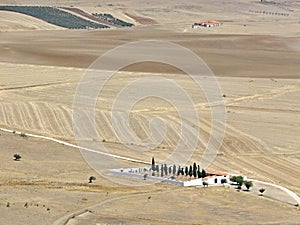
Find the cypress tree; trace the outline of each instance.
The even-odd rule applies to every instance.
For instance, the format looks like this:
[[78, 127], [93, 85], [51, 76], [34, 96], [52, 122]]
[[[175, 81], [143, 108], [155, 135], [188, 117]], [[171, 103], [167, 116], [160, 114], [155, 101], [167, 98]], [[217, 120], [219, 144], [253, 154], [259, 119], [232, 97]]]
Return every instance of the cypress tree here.
[[181, 167], [180, 166], [178, 168], [177, 175], [178, 177], [181, 173]]
[[190, 165], [189, 170], [189, 175], [191, 178], [193, 174], [192, 165]]
[[152, 159], [152, 164], [151, 168], [154, 172], [156, 168], [155, 165], [155, 160], [153, 156]]
[[188, 173], [188, 167], [186, 165], [185, 170], [185, 174], [187, 177]]
[[206, 172], [203, 168], [202, 170], [202, 174], [201, 174], [203, 178], [206, 177]]
[[164, 169], [165, 175], [168, 175], [168, 168], [166, 164], [164, 164]]
[[176, 165], [174, 163], [173, 168], [173, 175], [177, 174], [176, 173]]
[[156, 165], [156, 170], [159, 174], [159, 165]]
[[202, 176], [201, 172], [198, 170], [197, 169], [197, 174], [198, 178], [201, 178]]
[[195, 179], [197, 176], [197, 166], [195, 162], [194, 161], [193, 168], [193, 175]]

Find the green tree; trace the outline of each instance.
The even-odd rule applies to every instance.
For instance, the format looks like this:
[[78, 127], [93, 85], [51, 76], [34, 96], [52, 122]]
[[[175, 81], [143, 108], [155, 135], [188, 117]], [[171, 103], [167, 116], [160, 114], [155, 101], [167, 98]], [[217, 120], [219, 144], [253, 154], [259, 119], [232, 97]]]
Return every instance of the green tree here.
[[237, 184], [240, 188], [242, 186], [244, 181], [242, 176], [232, 176], [234, 177], [230, 178], [231, 181], [237, 183]]
[[161, 168], [161, 177], [165, 176], [164, 175], [164, 168], [162, 163]]
[[249, 190], [253, 185], [252, 181], [244, 181], [244, 185], [246, 186], [247, 190], [248, 192]]
[[204, 181], [203, 182], [203, 186], [206, 187], [204, 186], [208, 187], [208, 182]]
[[195, 179], [197, 176], [197, 166], [195, 162], [194, 161], [193, 168], [193, 175]]
[[261, 194], [259, 195], [264, 195], [262, 194], [266, 191], [265, 190], [264, 188], [260, 188], [259, 191]]
[[153, 156], [152, 159], [152, 163], [151, 168], [154, 172], [156, 168], [155, 164], [155, 160]]
[[89, 183], [92, 183], [95, 179], [96, 181], [96, 177], [92, 176], [90, 176], [89, 179]]
[[173, 168], [173, 175], [177, 174], [176, 173], [176, 165], [174, 163]]
[[206, 176], [206, 172], [203, 168], [201, 173], [203, 174], [201, 174], [202, 178], [205, 178], [207, 175]]
[[21, 157], [22, 159], [21, 155], [17, 154], [14, 154], [13, 156], [15, 161], [20, 161]]
[[227, 179], [223, 178], [222, 180], [221, 178], [221, 184], [225, 185], [226, 182], [227, 184]]
[[185, 174], [187, 177], [188, 173], [188, 167], [186, 165], [185, 170]]
[[164, 164], [164, 171], [165, 175], [168, 175], [168, 169], [167, 164]]
[[197, 174], [198, 178], [201, 178], [202, 176], [201, 172], [198, 170], [197, 169]]
[[181, 173], [181, 168], [182, 167], [178, 166], [177, 176], [179, 176]]
[[144, 178], [145, 181], [146, 179], [148, 175], [149, 174], [144, 174], [143, 178]]
[[159, 172], [159, 165], [156, 165], [156, 170], [158, 174]]
[[193, 174], [192, 165], [190, 165], [188, 175], [189, 173], [189, 175], [191, 178]]

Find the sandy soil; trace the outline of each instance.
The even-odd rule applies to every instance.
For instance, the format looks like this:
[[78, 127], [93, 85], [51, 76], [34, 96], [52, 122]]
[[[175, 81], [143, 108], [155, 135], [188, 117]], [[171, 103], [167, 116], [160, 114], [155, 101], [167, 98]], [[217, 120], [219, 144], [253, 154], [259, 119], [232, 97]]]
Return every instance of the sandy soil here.
[[[140, 25], [134, 28], [116, 30], [60, 30], [45, 23], [20, 14], [0, 12], [0, 31], [10, 31], [0, 33], [0, 126], [54, 137], [74, 143], [74, 133], [72, 125], [72, 104], [77, 85], [85, 70], [95, 59], [114, 47], [132, 41], [151, 39], [170, 41], [180, 44], [192, 50], [204, 60], [217, 77], [223, 93], [227, 112], [226, 134], [222, 147], [210, 169], [244, 174], [250, 177], [282, 185], [300, 194], [299, 172], [300, 158], [299, 145], [300, 97], [300, 64], [299, 11], [295, 10], [298, 6], [292, 2], [283, 2], [279, 5], [262, 5], [258, 3], [243, 1], [233, 1], [227, 4], [190, 2], [172, 1], [126, 1], [121, 2], [113, 0], [105, 3], [92, 1], [39, 1], [39, 5], [74, 6], [90, 12], [111, 12], [124, 18], [129, 15], [151, 18], [159, 24], [153, 25]], [[137, 187], [122, 186], [96, 174], [83, 159], [79, 151], [58, 144], [1, 132], [0, 141], [0, 224], [50, 224], [64, 215], [103, 202], [103, 206], [71, 221], [71, 224], [94, 224], [107, 222], [116, 223], [120, 222], [141, 224], [150, 223], [206, 223], [249, 224], [256, 220], [258, 224], [296, 224], [300, 218], [299, 211], [287, 204], [280, 202], [286, 200], [282, 194], [267, 188], [266, 197], [261, 197], [223, 188], [194, 188], [186, 189], [160, 184]], [[96, 117], [99, 140], [105, 139], [105, 145], [111, 153], [147, 160], [154, 155], [158, 161], [162, 161], [172, 152], [178, 141], [180, 126], [177, 113], [173, 106], [163, 101], [151, 98], [139, 102], [132, 110], [130, 125], [140, 138], [146, 138], [151, 134], [148, 125], [151, 118], [158, 116], [168, 121], [169, 129], [166, 137], [160, 145], [143, 153], [132, 151], [120, 143], [115, 134], [110, 120], [113, 101], [121, 89], [136, 79], [147, 76], [161, 76], [176, 81], [189, 93], [199, 113], [201, 138], [191, 161], [199, 161], [209, 137], [211, 126], [211, 111], [204, 94], [200, 92], [193, 81], [185, 76], [176, 68], [157, 63], [147, 62], [126, 67], [109, 80], [97, 102]], [[220, 28], [190, 29], [194, 21], [219, 18], [224, 23]], [[288, 18], [251, 14], [248, 10], [289, 12]], [[14, 153], [20, 153], [23, 158], [19, 163], [11, 159]], [[92, 175], [97, 177], [95, 184], [87, 185], [87, 178]], [[2, 1], [2, 4], [15, 4], [19, 2]], [[271, 200], [276, 195], [280, 201]], [[127, 143], [134, 147], [139, 143]], [[34, 0], [25, 3], [37, 4]], [[253, 192], [260, 188], [254, 187]], [[99, 160], [97, 155], [93, 160]]]

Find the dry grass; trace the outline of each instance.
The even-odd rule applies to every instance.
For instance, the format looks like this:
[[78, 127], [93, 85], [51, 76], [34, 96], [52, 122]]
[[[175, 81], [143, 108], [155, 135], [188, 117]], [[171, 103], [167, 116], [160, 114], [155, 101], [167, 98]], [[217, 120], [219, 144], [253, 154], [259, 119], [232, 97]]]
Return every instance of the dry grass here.
[[[0, 126], [18, 130], [51, 136], [74, 142], [72, 123], [72, 107], [74, 95], [78, 82], [88, 66], [99, 56], [114, 47], [132, 41], [148, 39], [165, 40], [183, 45], [202, 57], [218, 78], [222, 91], [226, 95], [227, 123], [226, 133], [222, 148], [210, 169], [244, 174], [251, 177], [283, 185], [300, 194], [299, 172], [300, 158], [299, 98], [300, 94], [299, 71], [300, 46], [299, 31], [299, 12], [295, 11], [288, 18], [266, 17], [249, 14], [249, 10], [287, 10], [296, 6], [288, 2], [281, 7], [234, 1], [229, 4], [207, 4], [196, 2], [189, 3], [166, 1], [162, 4], [157, 1], [133, 1], [120, 2], [113, 0], [110, 5], [101, 5], [96, 1], [76, 1], [73, 5], [89, 12], [109, 12], [126, 20], [127, 15], [137, 18], [151, 18], [159, 24], [118, 30], [82, 31], [56, 30], [57, 28], [25, 16], [0, 11], [0, 31], [19, 31], [1, 33], [0, 48]], [[196, 188], [184, 189], [162, 184], [131, 188], [118, 185], [99, 175], [94, 185], [87, 185], [88, 177], [95, 174], [77, 150], [49, 142], [1, 133], [0, 170], [0, 223], [27, 224], [49, 224], [65, 214], [110, 199], [104, 206], [74, 221], [71, 224], [87, 224], [110, 221], [115, 224], [124, 221], [131, 223], [229, 223], [285, 223], [294, 224], [299, 221], [299, 213], [291, 207], [259, 197], [221, 188]], [[150, 73], [154, 76], [162, 76], [176, 81], [186, 90], [195, 102], [201, 121], [201, 139], [191, 161], [199, 161], [209, 137], [211, 126], [211, 115], [204, 96], [197, 88], [194, 83], [174, 67], [147, 62], [126, 67], [111, 79], [103, 91], [96, 108], [96, 115], [100, 140], [105, 139], [105, 144], [112, 153], [148, 160], [154, 155], [158, 161], [165, 160], [177, 143], [180, 129], [176, 110], [168, 103], [150, 98], [137, 104], [132, 111], [131, 126], [140, 138], [146, 138], [150, 133], [148, 122], [154, 116], [159, 116], [168, 121], [169, 129], [166, 138], [158, 147], [140, 154], [124, 147], [115, 136], [110, 119], [113, 101], [120, 90], [131, 82]], [[221, 28], [191, 30], [191, 22], [207, 19], [224, 20]], [[13, 153], [20, 153], [23, 158], [19, 163], [12, 160]], [[69, 2], [52, 1], [51, 4], [70, 6]], [[40, 1], [39, 5], [47, 5], [50, 1]], [[280, 194], [270, 190], [270, 195], [275, 196]], [[22, 30], [41, 30], [28, 32], [18, 32]], [[11, 207], [6, 207], [7, 202], [11, 203]], [[189, 215], [185, 210], [190, 207]], [[25, 202], [31, 206], [24, 207]]]

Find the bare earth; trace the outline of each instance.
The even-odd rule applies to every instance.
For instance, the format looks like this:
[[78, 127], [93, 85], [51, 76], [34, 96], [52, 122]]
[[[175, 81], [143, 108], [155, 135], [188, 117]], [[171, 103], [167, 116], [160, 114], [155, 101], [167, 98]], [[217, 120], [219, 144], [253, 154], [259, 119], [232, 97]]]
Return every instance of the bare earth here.
[[[102, 54], [117, 46], [133, 41], [154, 39], [174, 42], [190, 49], [203, 59], [215, 74], [225, 97], [227, 116], [225, 139], [217, 157], [209, 169], [241, 174], [257, 179], [281, 185], [300, 195], [300, 138], [300, 79], [300, 22], [299, 3], [286, 1], [279, 4], [262, 5], [258, 2], [236, 1], [226, 4], [214, 0], [209, 4], [196, 1], [164, 1], [114, 1], [109, 2], [87, 1], [50, 1], [39, 1], [39, 5], [73, 6], [89, 12], [111, 13], [127, 21], [136, 23], [136, 27], [128, 29], [96, 30], [69, 30], [58, 28], [39, 20], [19, 14], [0, 11], [0, 127], [53, 137], [74, 143], [74, 133], [72, 125], [72, 106], [76, 88], [87, 67]], [[78, 150], [47, 141], [1, 132], [0, 141], [0, 224], [51, 224], [62, 216], [97, 204], [101, 204], [90, 212], [71, 220], [69, 224], [150, 224], [297, 224], [300, 220], [300, 213], [292, 206], [294, 202], [278, 190], [266, 187], [265, 196], [258, 196], [258, 189], [263, 186], [254, 186], [251, 194], [222, 187], [212, 188], [184, 188], [162, 184], [153, 184], [140, 187], [123, 186], [113, 182], [113, 175], [108, 179], [97, 174], [86, 162]], [[169, 131], [160, 145], [141, 154], [122, 145], [115, 135], [110, 119], [113, 102], [120, 90], [131, 82], [146, 76], [159, 76], [174, 80], [186, 90], [194, 101], [199, 114], [201, 139], [190, 162], [199, 161], [209, 137], [211, 126], [211, 110], [204, 95], [190, 78], [174, 67], [152, 62], [145, 62], [124, 68], [110, 79], [99, 97], [96, 108], [96, 117], [99, 140], [105, 139], [105, 145], [111, 153], [148, 161], [154, 154], [157, 161], [162, 161], [171, 153], [177, 144], [180, 133], [180, 122], [175, 108], [166, 102], [152, 98], [141, 101], [132, 109], [131, 126], [138, 136], [144, 139], [151, 135], [148, 124], [152, 117], [160, 117], [168, 121]], [[223, 20], [223, 24], [220, 28], [191, 29], [191, 23], [209, 19]], [[280, 12], [290, 13], [288, 17], [250, 13], [249, 10]], [[22, 154], [22, 160], [17, 162], [12, 159], [14, 153]], [[97, 180], [92, 184], [87, 183], [90, 175], [96, 176]], [[17, 4], [16, 1], [2, 1], [2, 4]], [[34, 0], [25, 3], [37, 5]], [[135, 147], [139, 143], [127, 143]]]

